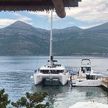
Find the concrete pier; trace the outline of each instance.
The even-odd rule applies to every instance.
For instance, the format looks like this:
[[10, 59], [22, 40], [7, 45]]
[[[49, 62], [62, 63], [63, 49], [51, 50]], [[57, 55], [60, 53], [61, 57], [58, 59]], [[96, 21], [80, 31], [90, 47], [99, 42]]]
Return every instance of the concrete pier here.
[[104, 77], [103, 79], [102, 77], [102, 87], [103, 89], [108, 91], [108, 77]]

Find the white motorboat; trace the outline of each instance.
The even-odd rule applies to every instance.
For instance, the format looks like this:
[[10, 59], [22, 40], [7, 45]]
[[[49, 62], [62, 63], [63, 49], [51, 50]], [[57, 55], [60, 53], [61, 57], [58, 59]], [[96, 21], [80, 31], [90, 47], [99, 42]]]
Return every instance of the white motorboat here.
[[60, 64], [55, 63], [56, 61], [57, 63], [57, 61], [53, 59], [52, 52], [52, 13], [51, 16], [51, 24], [50, 39], [50, 54], [48, 62], [48, 64], [43, 66], [36, 70], [33, 76], [35, 86], [36, 85], [37, 85], [41, 83], [52, 85], [57, 85], [59, 84], [64, 85], [68, 82], [69, 74], [66, 69], [65, 67]]
[[79, 71], [77, 76], [73, 76], [75, 77], [72, 81], [72, 85], [75, 86], [100, 86], [101, 84], [101, 79], [98, 77], [101, 77], [97, 74], [95, 74], [91, 66], [91, 62], [90, 59], [82, 59], [81, 62], [81, 67]]

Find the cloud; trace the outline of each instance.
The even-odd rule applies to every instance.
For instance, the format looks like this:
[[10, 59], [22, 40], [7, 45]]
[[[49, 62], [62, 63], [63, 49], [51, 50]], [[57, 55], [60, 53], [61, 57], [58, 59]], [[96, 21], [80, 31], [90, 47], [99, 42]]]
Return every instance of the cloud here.
[[79, 7], [73, 8], [69, 8], [71, 9], [67, 8], [66, 10], [67, 16], [73, 17], [73, 18], [78, 20], [81, 21], [89, 22], [90, 24], [90, 22], [93, 23], [93, 22], [97, 24], [97, 23], [101, 23], [108, 22], [108, 0], [93, 0], [95, 1], [91, 0], [82, 0], [79, 5]]
[[[96, 25], [102, 24], [103, 23], [108, 22], [108, 0], [83, 0], [79, 3], [79, 7], [67, 8], [66, 7], [66, 12], [67, 16], [63, 19], [59, 18], [56, 14], [54, 10], [53, 15], [53, 20], [55, 27], [55, 28], [73, 26], [77, 26], [85, 28], [92, 27]], [[16, 21], [18, 20], [28, 23], [32, 25], [42, 27], [46, 27], [43, 24], [43, 22], [37, 22], [40, 17], [40, 21], [42, 21], [46, 22], [46, 26], [48, 26], [48, 24], [50, 24], [51, 11], [47, 12], [46, 11], [40, 12], [34, 12], [30, 11], [24, 12], [19, 11], [21, 12], [11, 12], [9, 16], [8, 14], [7, 17], [3, 18], [2, 13], [0, 17], [1, 18], [0, 21], [0, 27], [5, 26], [11, 24]]]
[[[67, 14], [65, 18], [65, 19], [69, 19], [67, 18], [71, 17], [71, 20], [69, 20], [70, 23], [75, 20], [77, 21], [77, 24], [75, 25], [79, 25], [81, 27], [86, 28], [101, 24], [107, 22], [108, 22], [108, 0], [81, 0], [83, 1], [79, 2], [79, 6], [78, 7], [66, 8], [66, 14]], [[50, 18], [50, 11], [49, 13], [45, 12], [30, 12], [30, 14], [35, 15], [40, 15], [44, 17], [48, 17], [49, 20]], [[53, 21], [55, 21], [55, 23], [59, 20], [60, 22], [61, 18], [58, 17], [54, 11], [53, 13]]]
[[32, 19], [29, 17], [23, 15], [17, 12], [14, 13], [14, 14], [16, 17], [17, 22], [19, 19], [19, 21], [23, 21], [23, 22], [31, 24], [32, 23]]
[[[3, 12], [2, 14], [1, 12], [1, 15], [4, 13], [7, 14], [7, 16], [8, 18], [4, 18], [1, 16], [0, 21], [0, 28], [2, 28], [11, 24], [17, 21], [22, 21], [29, 24], [32, 24], [32, 19], [28, 17], [23, 15], [19, 12], [15, 12], [7, 13]], [[9, 13], [10, 16], [8, 17], [8, 15]]]
[[[103, 20], [108, 21], [108, 0], [93, 0], [95, 1], [91, 0], [81, 0], [83, 1], [79, 2], [79, 6], [77, 7], [70, 8], [66, 8], [66, 11], [67, 17], [70, 16], [76, 19], [84, 21], [88, 21], [97, 20], [97, 19], [99, 20]], [[41, 12], [28, 12], [33, 15], [37, 15], [46, 16], [50, 18], [50, 11], [48, 12], [45, 11]], [[59, 19], [54, 10], [53, 15], [53, 16], [55, 19]]]
[[11, 24], [15, 22], [17, 20], [11, 19], [0, 19], [0, 27], [4, 27]]
[[[30, 13], [29, 11], [29, 14], [34, 15], [38, 15], [42, 17], [47, 17], [50, 22], [51, 15], [51, 11], [44, 11], [42, 12], [38, 11], [40, 12], [35, 12], [31, 11]], [[57, 16], [55, 11], [53, 9], [53, 20], [57, 20], [58, 18], [58, 16]]]

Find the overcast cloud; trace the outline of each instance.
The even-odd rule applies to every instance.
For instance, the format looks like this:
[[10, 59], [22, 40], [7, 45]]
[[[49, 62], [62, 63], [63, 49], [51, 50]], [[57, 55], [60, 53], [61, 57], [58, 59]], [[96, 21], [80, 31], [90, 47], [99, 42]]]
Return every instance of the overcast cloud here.
[[92, 24], [94, 23], [94, 25], [96, 24], [100, 24], [106, 22], [108, 22], [108, 0], [81, 0], [83, 1], [79, 3], [79, 7], [75, 8], [70, 8], [72, 9], [67, 8], [66, 10], [67, 16], [73, 17], [74, 18], [78, 20], [88, 22]]
[[[80, 23], [82, 24], [80, 24], [76, 23], [81, 27], [84, 28], [88, 28], [94, 26], [107, 22], [108, 22], [108, 0], [81, 0], [83, 1], [79, 2], [79, 7], [70, 8], [66, 8], [66, 18], [70, 17]], [[49, 18], [50, 18], [50, 12], [46, 14], [46, 12], [37, 12], [39, 13], [34, 12], [30, 12], [30, 14], [36, 14], [45, 16]], [[54, 21], [59, 20], [63, 20], [57, 16], [55, 12], [53, 12], [54, 20]], [[73, 20], [69, 20], [69, 21], [71, 24]]]
[[[103, 23], [108, 22], [108, 0], [81, 0], [83, 1], [79, 2], [79, 7], [71, 8], [66, 8], [66, 12], [67, 16], [63, 19], [59, 18], [56, 14], [57, 13], [53, 12], [53, 19], [55, 26], [55, 28], [73, 26], [78, 26], [83, 28], [87, 28], [98, 25]], [[32, 24], [34, 26], [45, 28], [45, 27], [48, 28], [50, 21], [50, 12], [30, 12], [24, 11], [26, 12], [0, 12], [0, 27], [3, 27], [7, 25], [11, 24], [16, 21], [18, 20], [23, 21], [27, 23]], [[40, 19], [40, 23], [39, 21]]]

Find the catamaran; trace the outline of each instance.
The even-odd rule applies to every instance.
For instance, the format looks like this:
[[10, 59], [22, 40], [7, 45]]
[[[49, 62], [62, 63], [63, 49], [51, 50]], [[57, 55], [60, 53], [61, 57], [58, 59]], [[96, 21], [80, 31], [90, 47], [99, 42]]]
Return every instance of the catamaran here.
[[52, 39], [53, 41], [52, 36], [52, 10], [51, 12], [51, 23], [50, 38], [50, 50], [49, 54], [50, 52], [48, 63], [47, 65], [43, 65], [43, 66], [36, 70], [35, 71], [34, 75], [33, 73], [34, 84], [37, 85], [42, 83], [52, 85], [56, 85], [61, 84], [59, 85], [64, 85], [68, 82], [69, 76], [69, 74], [65, 67], [60, 64], [57, 63], [57, 60], [54, 60], [54, 58], [52, 54]]

